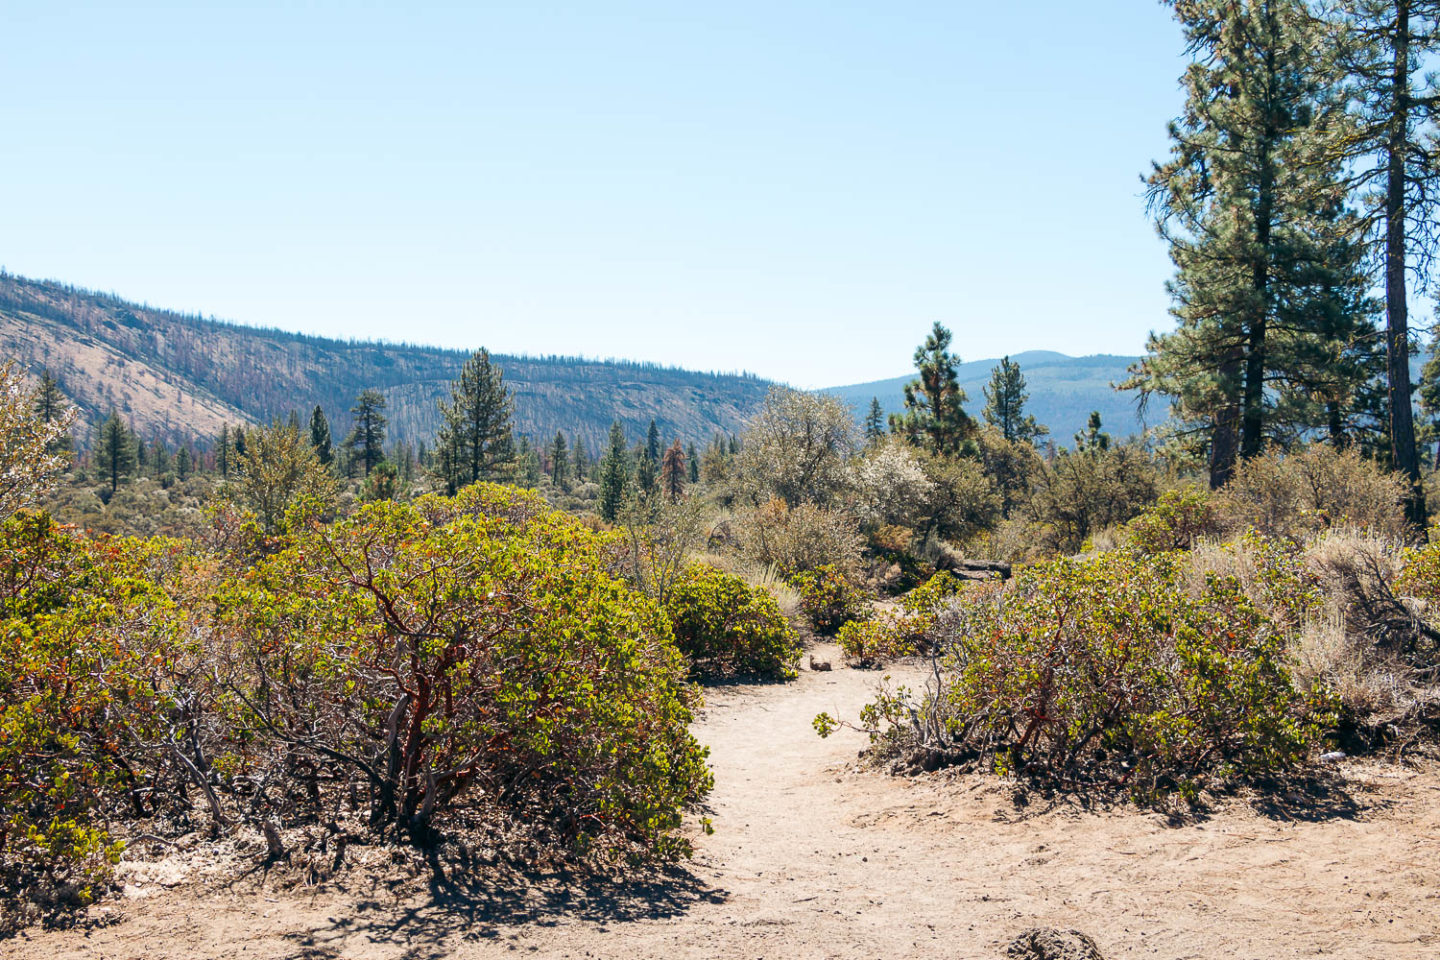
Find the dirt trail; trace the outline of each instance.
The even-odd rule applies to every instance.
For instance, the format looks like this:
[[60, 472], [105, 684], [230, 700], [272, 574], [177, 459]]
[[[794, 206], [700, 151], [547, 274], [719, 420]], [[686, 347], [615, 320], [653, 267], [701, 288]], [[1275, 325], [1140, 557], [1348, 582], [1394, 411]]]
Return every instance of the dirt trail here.
[[1128, 810], [1098, 814], [1016, 808], [1005, 789], [985, 776], [897, 779], [852, 768], [862, 737], [843, 733], [821, 741], [810, 722], [822, 710], [852, 718], [880, 676], [874, 672], [805, 673], [794, 685], [714, 689], [696, 732], [711, 747], [717, 785], [711, 804], [716, 834], [697, 838], [698, 856], [684, 871], [615, 888], [486, 889], [406, 901], [352, 891], [238, 890], [209, 892], [139, 880], [116, 923], [88, 931], [38, 933], [0, 945], [0, 955], [32, 958], [413, 958], [517, 956], [652, 958], [1000, 957], [1008, 940], [1027, 925], [1075, 926], [1093, 935], [1110, 958], [1434, 958], [1440, 950], [1440, 776], [1366, 764], [1347, 769], [1352, 794], [1263, 812], [1238, 804], [1197, 823], [1175, 828], [1157, 815]]

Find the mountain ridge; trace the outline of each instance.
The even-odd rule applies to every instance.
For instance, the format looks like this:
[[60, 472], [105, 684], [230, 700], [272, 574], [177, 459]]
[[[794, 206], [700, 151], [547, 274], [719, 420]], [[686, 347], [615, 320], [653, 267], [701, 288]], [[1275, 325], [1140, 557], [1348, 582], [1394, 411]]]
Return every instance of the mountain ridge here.
[[[1142, 358], [1136, 356], [1097, 354], [1075, 357], [1054, 351], [1036, 350], [1011, 354], [1008, 359], [1019, 364], [1030, 395], [1026, 410], [1051, 431], [1051, 437], [1062, 446], [1069, 443], [1073, 434], [1083, 429], [1092, 411], [1099, 411], [1105, 429], [1118, 438], [1139, 434], [1165, 420], [1170, 406], [1163, 398], [1153, 398], [1143, 416], [1138, 407], [1138, 393], [1115, 390], [1111, 385], [1124, 379], [1131, 364]], [[903, 387], [916, 376], [913, 372], [895, 377], [827, 388], [823, 391], [843, 398], [861, 418], [868, 410], [872, 398], [878, 398], [886, 415], [903, 410]], [[966, 410], [978, 419], [985, 403], [983, 389], [1001, 358], [990, 358], [960, 363], [957, 371], [960, 384], [967, 394]]]
[[[337, 339], [227, 322], [153, 307], [54, 281], [39, 281], [0, 272], [0, 353], [17, 359], [33, 372], [48, 368], [91, 426], [115, 408], [144, 436], [203, 445], [226, 423], [260, 423], [295, 410], [307, 419], [314, 405], [323, 406], [337, 433], [343, 432], [352, 402], [361, 389], [376, 388], [386, 395], [393, 441], [430, 442], [441, 422], [437, 406], [472, 351], [401, 343]], [[654, 417], [664, 437], [703, 441], [715, 433], [737, 433], [771, 384], [755, 375], [692, 371], [650, 363], [555, 356], [494, 355], [514, 396], [516, 431], [544, 444], [558, 431], [582, 440], [593, 454], [605, 443], [612, 420], [620, 419], [632, 440], [640, 438]]]

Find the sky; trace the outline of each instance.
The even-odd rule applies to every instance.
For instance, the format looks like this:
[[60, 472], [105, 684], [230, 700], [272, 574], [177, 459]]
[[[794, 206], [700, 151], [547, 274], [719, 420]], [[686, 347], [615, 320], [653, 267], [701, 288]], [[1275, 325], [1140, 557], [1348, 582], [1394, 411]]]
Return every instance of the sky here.
[[1170, 326], [1164, 284], [1171, 268], [1145, 211], [1141, 176], [1167, 149], [1165, 124], [1180, 108], [1181, 38], [1156, 0], [1039, 0], [1020, 6], [970, 0], [645, 2], [154, 4], [0, 0], [0, 266], [24, 276], [56, 279], [159, 306], [301, 332], [519, 353], [621, 357], [709, 370], [743, 370], [809, 388], [900, 376], [932, 322], [945, 323], [966, 361], [1041, 348], [1075, 354], [1141, 352], [1147, 331]]

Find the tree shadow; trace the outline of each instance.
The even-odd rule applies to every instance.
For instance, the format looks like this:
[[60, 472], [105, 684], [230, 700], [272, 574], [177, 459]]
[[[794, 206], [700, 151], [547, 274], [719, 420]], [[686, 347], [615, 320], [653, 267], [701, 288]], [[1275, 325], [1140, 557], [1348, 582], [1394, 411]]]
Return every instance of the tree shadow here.
[[552, 928], [570, 920], [594, 923], [603, 931], [607, 924], [674, 919], [700, 904], [719, 904], [728, 900], [729, 892], [712, 886], [682, 866], [652, 867], [620, 878], [564, 869], [541, 874], [495, 865], [463, 867], [431, 859], [427, 890], [410, 897], [401, 886], [392, 900], [379, 891], [348, 904], [346, 915], [332, 917], [328, 925], [289, 937], [304, 957], [316, 959], [348, 955], [346, 944], [357, 939], [404, 948], [399, 955], [409, 960], [434, 960], [451, 955], [457, 941], [498, 940], [508, 928], [524, 925]]
[[1021, 779], [1007, 782], [1010, 809], [997, 810], [995, 820], [1014, 824], [1058, 814], [1161, 813], [1169, 827], [1183, 827], [1209, 822], [1240, 803], [1258, 815], [1275, 821], [1317, 823], [1338, 820], [1361, 821], [1391, 806], [1390, 801], [1371, 795], [1361, 795], [1339, 771], [1309, 769], [1286, 775], [1265, 777], [1212, 788], [1191, 802], [1175, 796], [1152, 804], [1136, 803], [1125, 790], [1091, 783], [1083, 789]]

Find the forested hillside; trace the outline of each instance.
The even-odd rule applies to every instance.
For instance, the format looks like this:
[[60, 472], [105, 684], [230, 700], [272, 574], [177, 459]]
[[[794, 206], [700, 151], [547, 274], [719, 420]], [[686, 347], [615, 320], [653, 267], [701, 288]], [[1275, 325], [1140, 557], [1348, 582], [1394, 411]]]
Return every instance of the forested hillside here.
[[[1028, 351], [1010, 357], [1021, 366], [1029, 388], [1029, 412], [1050, 429], [1053, 437], [1061, 444], [1069, 443], [1074, 433], [1084, 429], [1091, 411], [1099, 411], [1106, 428], [1120, 437], [1138, 433], [1165, 420], [1170, 407], [1163, 398], [1155, 397], [1141, 414], [1135, 392], [1117, 392], [1112, 385], [1126, 380], [1127, 370], [1139, 357], [1108, 355], [1073, 357], [1050, 351]], [[831, 388], [827, 391], [842, 397], [859, 415], [863, 415], [873, 398], [878, 398], [885, 414], [898, 413], [903, 407], [903, 386], [915, 378], [913, 373], [896, 378]], [[987, 359], [958, 364], [956, 370], [960, 385], [967, 395], [967, 407], [975, 414], [986, 402], [982, 391], [999, 359]]]
[[[140, 435], [178, 443], [213, 439], [223, 423], [262, 422], [296, 409], [305, 417], [317, 403], [341, 424], [360, 390], [377, 387], [387, 398], [392, 440], [428, 443], [441, 423], [436, 401], [447, 395], [469, 352], [403, 344], [341, 341], [245, 326], [144, 306], [66, 285], [0, 274], [0, 354], [17, 358], [34, 372], [48, 367], [91, 425], [115, 408]], [[734, 433], [762, 398], [769, 384], [753, 376], [701, 373], [647, 364], [560, 357], [495, 357], [515, 398], [515, 430], [543, 441], [562, 431], [599, 450], [613, 420], [620, 420], [632, 436], [642, 436], [653, 417], [664, 436], [705, 441], [718, 432]]]

